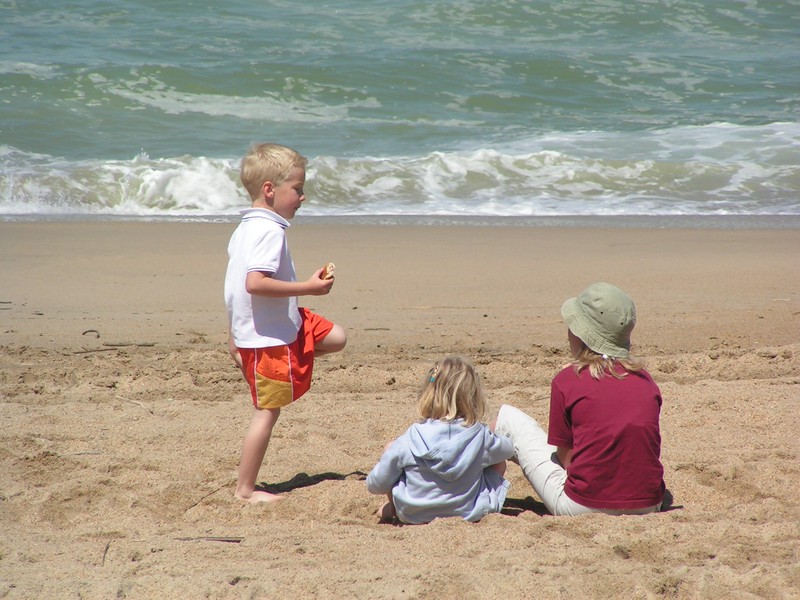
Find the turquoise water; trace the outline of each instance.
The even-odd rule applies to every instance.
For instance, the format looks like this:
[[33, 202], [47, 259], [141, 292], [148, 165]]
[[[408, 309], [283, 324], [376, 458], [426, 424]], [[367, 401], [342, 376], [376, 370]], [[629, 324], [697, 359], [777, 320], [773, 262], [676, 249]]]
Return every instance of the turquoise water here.
[[568, 215], [800, 215], [800, 1], [623, 2], [614, 0], [542, 2], [253, 2], [79, 1], [53, 7], [48, 1], [0, 1], [0, 157], [0, 216], [107, 215], [163, 217], [234, 215], [247, 201], [237, 181], [238, 160], [253, 141], [276, 141], [293, 146], [310, 158], [305, 215], [344, 217], [387, 215], [563, 216]]

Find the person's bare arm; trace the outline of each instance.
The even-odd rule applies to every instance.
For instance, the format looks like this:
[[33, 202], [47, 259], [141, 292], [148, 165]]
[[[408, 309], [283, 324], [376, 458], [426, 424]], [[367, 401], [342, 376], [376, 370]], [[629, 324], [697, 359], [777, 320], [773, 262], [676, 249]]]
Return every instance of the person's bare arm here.
[[572, 459], [573, 449], [561, 446], [558, 446], [556, 452], [559, 461], [564, 468], [564, 470], [568, 468], [570, 464]]
[[308, 280], [291, 282], [275, 279], [268, 273], [257, 271], [248, 272], [245, 283], [246, 290], [249, 294], [269, 297], [283, 297], [313, 295], [325, 295], [329, 293], [334, 282], [334, 279], [320, 279], [323, 268], [319, 268]]
[[239, 369], [243, 369], [243, 363], [241, 355], [234, 341], [233, 336], [229, 333], [228, 344], [229, 352], [234, 362]]

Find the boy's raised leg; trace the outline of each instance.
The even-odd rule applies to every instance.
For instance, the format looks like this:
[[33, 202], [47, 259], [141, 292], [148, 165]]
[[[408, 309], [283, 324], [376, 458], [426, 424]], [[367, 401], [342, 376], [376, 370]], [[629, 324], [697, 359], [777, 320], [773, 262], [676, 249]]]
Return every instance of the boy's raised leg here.
[[315, 344], [314, 351], [315, 356], [319, 356], [325, 354], [337, 352], [341, 351], [345, 347], [347, 340], [347, 336], [345, 331], [339, 324], [334, 324], [334, 325], [330, 332], [321, 340]]
[[240, 462], [238, 482], [235, 497], [252, 503], [263, 502], [273, 502], [283, 499], [282, 496], [255, 489], [256, 480], [268, 446], [273, 428], [280, 414], [280, 408], [274, 409], [264, 409], [254, 408], [254, 412], [243, 444]]

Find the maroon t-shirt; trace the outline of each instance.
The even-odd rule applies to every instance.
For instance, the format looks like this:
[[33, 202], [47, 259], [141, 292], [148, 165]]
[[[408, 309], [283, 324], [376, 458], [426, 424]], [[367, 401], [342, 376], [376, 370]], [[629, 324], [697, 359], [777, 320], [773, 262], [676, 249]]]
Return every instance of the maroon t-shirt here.
[[576, 374], [573, 366], [564, 368], [552, 381], [548, 441], [552, 445], [573, 448], [571, 464], [567, 470], [565, 493], [572, 500], [586, 507], [608, 509], [632, 509], [649, 507], [661, 502], [664, 494], [663, 467], [660, 461], [660, 443], [659, 415], [662, 400], [659, 389], [647, 371], [631, 372], [621, 380], [607, 374], [599, 380], [592, 378], [587, 368]]

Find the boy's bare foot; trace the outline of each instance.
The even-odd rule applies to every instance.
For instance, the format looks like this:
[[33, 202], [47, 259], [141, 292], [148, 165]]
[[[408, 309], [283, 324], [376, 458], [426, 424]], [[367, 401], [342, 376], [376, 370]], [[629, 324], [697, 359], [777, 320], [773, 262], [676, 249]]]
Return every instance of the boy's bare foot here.
[[272, 503], [280, 501], [284, 499], [284, 497], [280, 495], [274, 494], [259, 490], [254, 490], [249, 496], [245, 497], [237, 492], [235, 495], [236, 498], [249, 503], [259, 503], [261, 502]]

